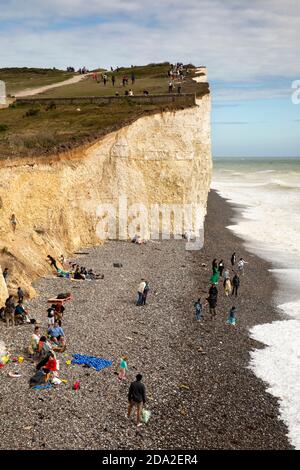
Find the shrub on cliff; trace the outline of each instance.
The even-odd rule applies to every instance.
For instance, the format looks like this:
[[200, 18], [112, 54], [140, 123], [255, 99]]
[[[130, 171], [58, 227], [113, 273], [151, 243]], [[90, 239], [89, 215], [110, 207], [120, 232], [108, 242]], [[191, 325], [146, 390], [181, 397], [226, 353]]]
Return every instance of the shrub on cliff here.
[[0, 132], [3, 132], [8, 130], [8, 126], [5, 124], [0, 124]]

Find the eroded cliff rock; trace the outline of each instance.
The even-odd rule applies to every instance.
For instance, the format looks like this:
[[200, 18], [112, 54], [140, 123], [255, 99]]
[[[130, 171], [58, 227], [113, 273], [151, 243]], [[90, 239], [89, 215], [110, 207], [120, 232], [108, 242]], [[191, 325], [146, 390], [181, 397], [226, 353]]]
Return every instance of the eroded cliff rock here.
[[[48, 254], [56, 256], [73, 252], [81, 246], [95, 245], [101, 243], [97, 226], [103, 214], [103, 204], [113, 204], [118, 209], [119, 197], [125, 198], [129, 209], [132, 204], [142, 204], [150, 213], [154, 204], [196, 204], [205, 211], [211, 176], [210, 117], [210, 94], [203, 96], [196, 107], [141, 118], [129, 126], [106, 136], [96, 143], [68, 154], [32, 160], [28, 159], [0, 161], [0, 263], [3, 269], [7, 266], [10, 272], [9, 290], [13, 293], [20, 284], [31, 296], [35, 293], [31, 286], [31, 280], [50, 271], [46, 259]], [[9, 219], [14, 212], [17, 218], [17, 227], [14, 233]], [[1, 304], [7, 292], [0, 288]], [[145, 230], [150, 234], [150, 226]]]

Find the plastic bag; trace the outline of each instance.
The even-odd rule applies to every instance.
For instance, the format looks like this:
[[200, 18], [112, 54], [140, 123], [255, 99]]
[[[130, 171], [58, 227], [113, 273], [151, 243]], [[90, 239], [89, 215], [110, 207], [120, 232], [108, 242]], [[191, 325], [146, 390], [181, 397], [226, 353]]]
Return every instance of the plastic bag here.
[[151, 412], [149, 410], [143, 409], [142, 412], [142, 421], [146, 424], [147, 424], [151, 416]]

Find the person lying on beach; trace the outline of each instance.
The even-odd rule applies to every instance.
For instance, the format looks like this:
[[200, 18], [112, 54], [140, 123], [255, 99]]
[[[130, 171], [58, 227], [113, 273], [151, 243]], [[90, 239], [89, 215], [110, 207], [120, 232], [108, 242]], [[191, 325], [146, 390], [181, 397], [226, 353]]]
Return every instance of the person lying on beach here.
[[145, 244], [146, 244], [146, 241], [142, 239], [141, 238], [140, 236], [136, 234], [131, 241], [133, 243], [140, 244], [138, 245]]
[[98, 274], [94, 273], [92, 269], [91, 269], [87, 272], [86, 279], [96, 280], [97, 279], [104, 279], [104, 275], [102, 274]]
[[79, 271], [79, 266], [77, 266], [74, 274], [74, 279], [84, 280], [85, 279], [85, 275], [80, 272], [82, 271]]

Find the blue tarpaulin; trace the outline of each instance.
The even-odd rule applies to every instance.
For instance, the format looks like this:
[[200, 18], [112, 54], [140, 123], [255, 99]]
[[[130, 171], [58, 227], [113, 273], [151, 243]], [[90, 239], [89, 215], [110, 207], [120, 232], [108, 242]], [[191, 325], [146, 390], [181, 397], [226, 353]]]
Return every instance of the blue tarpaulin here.
[[73, 354], [72, 364], [85, 365], [86, 365], [95, 369], [99, 371], [103, 369], [112, 365], [112, 361], [101, 358], [93, 357], [94, 356], [89, 356], [77, 354]]

